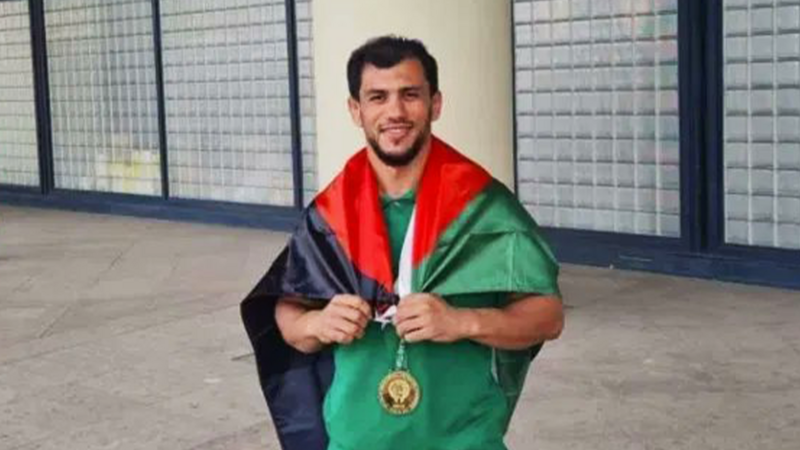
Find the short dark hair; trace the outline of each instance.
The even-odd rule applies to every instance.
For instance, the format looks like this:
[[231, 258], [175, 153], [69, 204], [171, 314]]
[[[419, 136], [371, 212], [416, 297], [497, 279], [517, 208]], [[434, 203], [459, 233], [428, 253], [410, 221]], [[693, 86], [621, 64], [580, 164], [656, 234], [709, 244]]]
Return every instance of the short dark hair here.
[[359, 99], [359, 95], [364, 67], [369, 64], [382, 69], [390, 68], [408, 59], [417, 59], [423, 67], [425, 77], [429, 84], [432, 95], [438, 92], [438, 68], [436, 60], [427, 50], [421, 41], [393, 35], [387, 35], [371, 39], [351, 53], [347, 66], [348, 87], [352, 98]]

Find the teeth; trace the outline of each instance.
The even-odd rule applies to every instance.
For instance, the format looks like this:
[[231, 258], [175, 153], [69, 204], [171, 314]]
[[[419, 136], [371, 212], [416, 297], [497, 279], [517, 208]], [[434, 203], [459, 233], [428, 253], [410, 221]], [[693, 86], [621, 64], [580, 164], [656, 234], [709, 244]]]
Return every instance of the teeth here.
[[392, 135], [401, 135], [407, 133], [410, 129], [406, 127], [392, 127], [394, 128], [390, 128], [384, 129], [384, 133], [386, 133]]
[[396, 139], [404, 137], [408, 132], [408, 130], [406, 129], [392, 129], [387, 131], [387, 133], [391, 138], [395, 138]]

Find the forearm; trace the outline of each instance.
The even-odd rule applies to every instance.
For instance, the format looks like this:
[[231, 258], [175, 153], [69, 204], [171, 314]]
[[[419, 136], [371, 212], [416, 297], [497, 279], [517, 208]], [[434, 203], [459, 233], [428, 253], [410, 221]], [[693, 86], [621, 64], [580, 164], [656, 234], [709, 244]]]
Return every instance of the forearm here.
[[290, 345], [299, 351], [305, 353], [314, 353], [320, 351], [325, 345], [317, 338], [313, 328], [313, 324], [314, 316], [319, 314], [319, 310], [312, 309], [292, 299], [284, 299], [279, 299], [276, 309], [276, 321], [280, 331], [285, 341]]
[[497, 308], [459, 309], [460, 321], [463, 325], [462, 332], [463, 338], [472, 340], [492, 347], [511, 350], [516, 349], [523, 349], [542, 342], [558, 338], [563, 328], [564, 321], [562, 304], [560, 299], [556, 297], [537, 297], [533, 296], [521, 299], [501, 309]]

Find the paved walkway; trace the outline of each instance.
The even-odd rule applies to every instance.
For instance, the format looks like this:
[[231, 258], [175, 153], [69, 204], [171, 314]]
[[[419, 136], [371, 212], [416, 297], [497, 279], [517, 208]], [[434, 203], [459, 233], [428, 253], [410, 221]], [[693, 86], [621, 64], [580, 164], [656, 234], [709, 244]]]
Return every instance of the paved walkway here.
[[[155, 450], [219, 450], [278, 449], [257, 382], [250, 349], [238, 317], [238, 302], [254, 284], [283, 243], [287, 235], [265, 231], [0, 206], [0, 450]], [[737, 449], [797, 450], [800, 444], [800, 292], [728, 284], [567, 265], [562, 280], [568, 311], [566, 331], [560, 340], [547, 346], [537, 361], [508, 438], [512, 450]]]

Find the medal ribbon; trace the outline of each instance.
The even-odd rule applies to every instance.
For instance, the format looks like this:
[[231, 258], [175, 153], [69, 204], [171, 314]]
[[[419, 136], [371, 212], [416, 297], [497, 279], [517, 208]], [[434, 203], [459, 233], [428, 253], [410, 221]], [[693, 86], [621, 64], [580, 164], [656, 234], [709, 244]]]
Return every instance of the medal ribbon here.
[[397, 351], [395, 365], [395, 371], [408, 371], [406, 349], [406, 343], [404, 339], [400, 338]]

